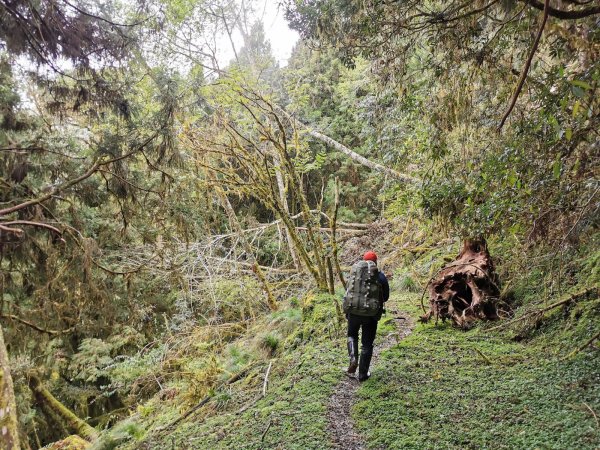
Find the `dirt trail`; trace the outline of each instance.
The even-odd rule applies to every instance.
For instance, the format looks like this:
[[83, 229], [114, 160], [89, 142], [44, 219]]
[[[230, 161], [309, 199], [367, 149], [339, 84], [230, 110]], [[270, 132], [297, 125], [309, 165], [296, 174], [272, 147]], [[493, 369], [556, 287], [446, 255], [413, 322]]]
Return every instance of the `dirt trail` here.
[[[356, 431], [351, 415], [351, 408], [355, 401], [359, 383], [357, 379], [344, 373], [328, 403], [328, 416], [330, 439], [334, 448], [349, 450], [366, 450], [366, 444], [363, 437]], [[391, 347], [412, 332], [413, 323], [408, 314], [395, 311], [387, 311], [394, 318], [395, 330], [382, 338], [379, 334], [375, 341], [373, 356], [371, 363], [371, 372], [378, 371], [378, 358], [381, 353]], [[403, 321], [399, 316], [407, 318]]]

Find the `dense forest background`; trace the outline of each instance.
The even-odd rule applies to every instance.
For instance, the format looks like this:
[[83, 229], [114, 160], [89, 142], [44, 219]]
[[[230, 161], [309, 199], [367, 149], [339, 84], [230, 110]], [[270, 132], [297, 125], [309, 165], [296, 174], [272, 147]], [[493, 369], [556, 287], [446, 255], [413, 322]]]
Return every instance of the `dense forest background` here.
[[[300, 0], [281, 4], [291, 27], [302, 35], [285, 67], [278, 65], [260, 20], [262, 4], [244, 0], [143, 0], [131, 2], [70, 0], [0, 0], [0, 419], [2, 448], [39, 448], [72, 435], [74, 448], [151, 448], [171, 444], [178, 448], [327, 448], [326, 399], [337, 383], [335, 368], [344, 325], [338, 309], [346, 270], [366, 249], [378, 250], [383, 268], [393, 280], [394, 307], [417, 319], [419, 299], [436, 272], [456, 255], [464, 238], [486, 238], [501, 281], [502, 325], [481, 323], [468, 332], [420, 324], [407, 344], [388, 357], [388, 377], [362, 387], [353, 415], [371, 447], [426, 448], [421, 435], [444, 448], [598, 448], [600, 403], [598, 368], [600, 250], [598, 246], [600, 135], [600, 4], [591, 0], [382, 1]], [[416, 425], [390, 429], [412, 400], [384, 390], [385, 386], [424, 386], [424, 378], [437, 380], [462, 366], [454, 377], [475, 389], [464, 396], [451, 383], [439, 385], [449, 397], [402, 421]], [[466, 440], [445, 441], [457, 423], [469, 424]], [[512, 410], [519, 397], [532, 396], [535, 413]], [[494, 423], [510, 419], [511, 438], [490, 431]], [[441, 413], [450, 433], [435, 434], [433, 414]], [[451, 363], [456, 348], [465, 347], [472, 358]], [[481, 387], [478, 367], [487, 366], [490, 383]], [[484, 403], [505, 409], [487, 414]], [[418, 366], [436, 354], [435, 366]], [[288, 419], [298, 407], [304, 420]], [[278, 381], [267, 391], [268, 373]], [[425, 405], [430, 390], [418, 394]]]

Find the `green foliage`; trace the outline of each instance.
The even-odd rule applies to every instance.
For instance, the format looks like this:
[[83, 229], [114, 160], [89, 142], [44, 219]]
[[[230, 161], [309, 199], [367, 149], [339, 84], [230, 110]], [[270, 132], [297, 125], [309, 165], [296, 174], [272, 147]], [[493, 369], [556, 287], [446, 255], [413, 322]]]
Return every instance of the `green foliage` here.
[[216, 310], [212, 313], [223, 322], [235, 322], [242, 321], [256, 314], [256, 312], [266, 308], [261, 290], [256, 279], [246, 276], [234, 280], [230, 280], [222, 278], [218, 279], [211, 285], [205, 286], [205, 292], [206, 298], [198, 298], [196, 307], [205, 310], [210, 310], [216, 303]]
[[339, 328], [339, 324], [335, 313], [335, 302], [340, 301], [337, 297], [327, 294], [320, 293], [316, 294], [310, 294], [305, 297], [302, 307], [303, 322], [302, 327], [302, 337], [303, 341], [322, 338], [322, 336], [335, 334]]
[[[530, 47], [530, 27], [537, 19], [539, 11], [525, 4], [519, 14], [497, 2], [480, 9], [476, 2], [431, 2], [425, 12], [410, 2], [352, 4], [335, 0], [321, 2], [295, 2], [288, 5], [287, 15], [292, 25], [306, 37], [332, 47], [327, 53], [328, 57], [338, 56], [350, 70], [334, 66], [341, 79], [363, 72], [366, 60], [373, 76], [363, 78], [361, 97], [369, 102], [355, 102], [350, 115], [344, 117], [345, 123], [365, 123], [370, 127], [354, 127], [353, 136], [365, 135], [385, 152], [389, 148], [389, 161], [420, 175], [424, 180], [423, 189], [410, 196], [392, 186], [388, 194], [395, 210], [402, 211], [401, 204], [414, 204], [419, 197], [424, 211], [463, 236], [496, 233], [559, 242], [576, 222], [581, 230], [595, 222], [591, 210], [583, 206], [596, 195], [593, 168], [599, 161], [593, 154], [596, 137], [589, 132], [597, 126], [599, 66], [593, 52], [599, 37], [597, 33], [568, 33], [568, 21], [553, 13], [528, 75], [528, 87], [518, 99], [517, 107], [501, 135], [496, 129], [515, 83], [513, 60], [523, 60]], [[582, 28], [593, 27], [594, 13], [582, 17]], [[345, 111], [340, 100], [336, 116]], [[342, 89], [334, 99], [345, 98]], [[329, 93], [320, 86], [318, 92]]]
[[396, 275], [399, 280], [396, 285], [400, 291], [413, 292], [418, 292], [422, 290], [415, 280], [413, 276], [408, 272], [404, 271]]
[[[142, 444], [154, 447], [165, 445], [186, 446], [193, 442], [202, 442], [204, 446], [215, 448], [258, 448], [283, 446], [294, 449], [322, 448], [327, 439], [326, 403], [339, 378], [341, 365], [345, 359], [339, 349], [345, 339], [342, 333], [335, 333], [331, 328], [331, 317], [336, 315], [332, 297], [326, 294], [309, 294], [303, 301], [304, 309], [282, 307], [280, 311], [264, 316], [248, 334], [229, 347], [224, 357], [236, 366], [252, 367], [253, 363], [262, 363], [258, 371], [252, 370], [239, 382], [214, 392], [214, 404], [217, 411], [205, 412], [201, 420], [185, 421], [167, 433], [154, 433], [153, 429], [174, 419], [164, 408], [151, 412], [139, 422], [139, 426], [147, 427], [145, 434], [127, 444], [122, 448], [135, 448]], [[262, 352], [255, 354], [248, 351], [247, 340], [254, 338], [256, 332], [267, 327], [271, 330], [265, 337], [277, 334], [287, 337], [286, 342], [291, 342], [303, 334], [303, 329], [310, 325], [311, 332], [307, 339], [301, 339], [293, 345], [281, 347], [274, 359]], [[263, 378], [270, 359], [272, 363], [267, 394], [264, 398], [256, 397], [262, 388]], [[268, 425], [269, 429], [263, 440], [261, 433]]]
[[[348, 69], [330, 52], [316, 52], [301, 44], [295, 50], [284, 72], [285, 94], [289, 98], [287, 108], [291, 112], [296, 113], [316, 129], [325, 130], [328, 135], [370, 159], [382, 158], [389, 149], [381, 147], [381, 135], [373, 127], [373, 88], [364, 74], [368, 64], [364, 62], [355, 70]], [[327, 209], [334, 205], [333, 188], [336, 176], [340, 181], [340, 194], [343, 203], [339, 212], [340, 220], [353, 221], [366, 221], [372, 219], [379, 206], [378, 193], [381, 186], [381, 179], [361, 166], [335, 152], [328, 151], [321, 142], [309, 141], [306, 150], [298, 160], [301, 170], [307, 173], [309, 198], [320, 199], [321, 189], [325, 191], [324, 204]]]
[[100, 436], [100, 438], [95, 441], [90, 448], [90, 450], [112, 450], [118, 448], [124, 442], [131, 439], [138, 439], [142, 436], [140, 428], [135, 422], [130, 419], [128, 419], [118, 424], [108, 432]]
[[600, 284], [600, 251], [597, 244], [597, 237], [590, 242], [589, 246], [584, 247], [581, 252], [583, 256], [583, 263], [579, 270], [578, 276], [579, 280], [582, 285], [589, 285], [591, 286]]
[[[77, 353], [73, 355], [69, 367], [69, 371], [74, 379], [91, 384], [100, 384], [109, 389], [114, 385], [120, 385], [125, 381], [133, 381], [142, 374], [140, 368], [133, 370], [130, 357], [124, 356], [133, 349], [139, 348], [145, 341], [144, 337], [132, 328], [125, 326], [106, 340], [91, 338], [83, 339]], [[152, 366], [146, 365], [142, 371], [146, 371]], [[121, 363], [125, 359], [127, 363]]]
[[85, 450], [90, 447], [90, 443], [77, 435], [72, 435], [58, 442], [53, 443], [48, 446], [44, 447], [45, 450]]
[[[0, 216], [0, 220], [24, 231], [0, 230], [1, 318], [9, 348], [24, 433], [47, 442], [62, 433], [35, 403], [27, 382], [29, 372], [43, 375], [63, 401], [102, 427], [136, 405], [141, 420], [119, 424], [95, 448], [115, 448], [120, 445], [173, 446], [320, 448], [327, 439], [325, 404], [340, 375], [344, 330], [336, 312], [336, 297], [313, 292], [301, 276], [286, 277], [293, 263], [281, 229], [263, 225], [288, 214], [307, 265], [329, 252], [326, 234], [313, 236], [301, 225], [329, 226], [296, 213], [310, 209], [333, 210], [336, 179], [340, 184], [339, 221], [368, 223], [382, 216], [403, 223], [392, 243], [373, 231], [350, 239], [346, 252], [377, 244], [393, 264], [403, 262], [392, 287], [414, 294], [456, 253], [457, 236], [486, 235], [495, 254], [511, 312], [518, 318], [555, 299], [599, 283], [597, 148], [600, 33], [594, 15], [570, 22], [551, 16], [516, 107], [501, 134], [496, 131], [541, 15], [529, 2], [429, 2], [417, 11], [413, 2], [300, 1], [288, 3], [288, 18], [312, 42], [299, 42], [286, 68], [278, 68], [261, 21], [252, 22], [252, 6], [238, 2], [179, 0], [149, 3], [139, 10], [109, 1], [94, 6], [78, 2], [48, 8], [45, 2], [15, 1], [20, 17], [0, 5], [0, 107], [0, 204], [20, 207]], [[598, 333], [598, 299], [588, 296], [508, 328], [506, 333], [486, 335], [485, 326], [466, 335], [447, 328], [419, 327], [408, 340], [385, 356], [384, 370], [361, 388], [362, 401], [353, 413], [373, 446], [406, 447], [598, 447], [586, 405], [598, 411], [594, 350], [586, 347], [569, 360], [559, 360]], [[310, 137], [278, 107], [371, 160], [424, 180], [411, 186], [394, 182]], [[195, 43], [231, 31], [243, 34], [244, 45], [227, 68], [210, 68], [210, 55]], [[186, 408], [209, 396], [210, 404], [198, 421], [185, 422], [171, 433], [155, 433]], [[270, 312], [253, 261], [280, 271], [265, 271], [282, 309]], [[257, 401], [268, 360], [274, 362], [268, 394]], [[244, 228], [257, 230], [246, 247], [234, 219]], [[16, 72], [21, 57], [28, 57], [32, 74]], [[392, 319], [385, 317], [379, 332], [391, 331]], [[223, 384], [238, 373], [242, 378], [229, 387]], [[55, 62], [71, 61], [61, 74]], [[132, 26], [110, 24], [117, 16]], [[212, 271], [213, 261], [230, 262]], [[571, 2], [571, 12], [588, 8]], [[232, 216], [217, 189], [233, 207]]]
[[74, 357], [73, 364], [77, 378], [87, 382], [94, 382], [99, 378], [106, 375], [106, 367], [115, 362], [111, 356], [111, 345], [99, 339], [86, 339], [80, 344], [79, 351]]

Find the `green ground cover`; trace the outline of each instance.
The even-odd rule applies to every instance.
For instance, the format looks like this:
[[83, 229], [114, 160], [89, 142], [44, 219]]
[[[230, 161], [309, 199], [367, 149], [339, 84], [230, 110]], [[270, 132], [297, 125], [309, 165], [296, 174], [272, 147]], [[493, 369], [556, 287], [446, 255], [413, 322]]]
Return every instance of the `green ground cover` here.
[[[343, 352], [344, 328], [338, 323], [334, 302], [329, 295], [308, 295], [300, 307], [288, 306], [274, 316], [301, 317], [292, 329], [286, 321], [273, 321], [273, 314], [260, 321], [258, 329], [269, 328], [269, 335], [277, 335], [282, 339], [273, 355], [267, 395], [254, 403], [252, 399], [260, 398], [265, 370], [269, 360], [262, 361], [261, 370], [254, 375], [254, 380], [241, 380], [229, 387], [214, 393], [214, 399], [205, 408], [205, 413], [192, 416], [169, 431], [156, 431], [176, 417], [173, 401], [161, 402], [148, 407], [153, 410], [137, 421], [137, 429], [146, 430], [130, 440], [122, 448], [219, 448], [253, 449], [268, 448], [302, 449], [321, 448], [328, 445], [326, 404], [340, 377], [341, 369], [347, 361]], [[245, 405], [251, 405], [240, 413]]]
[[[561, 449], [595, 449], [600, 447], [600, 429], [595, 415], [600, 409], [600, 361], [592, 348], [586, 348], [569, 358], [569, 354], [600, 329], [600, 301], [595, 290], [587, 295], [548, 312], [537, 320], [522, 320], [514, 326], [491, 330], [496, 324], [481, 324], [469, 331], [457, 330], [449, 324], [416, 324], [412, 334], [381, 354], [373, 369], [373, 377], [360, 386], [352, 413], [357, 427], [370, 448]], [[134, 449], [162, 448], [330, 449], [326, 407], [346, 365], [344, 321], [338, 321], [334, 300], [327, 294], [309, 295], [299, 302], [293, 301], [282, 304], [280, 311], [263, 316], [244, 336], [232, 341], [216, 362], [232, 373], [247, 365], [254, 367], [246, 377], [235, 383], [215, 390], [210, 402], [198, 412], [169, 430], [160, 430], [185, 410], [180, 402], [185, 396], [185, 387], [175, 399], [154, 399], [139, 409], [126, 441], [117, 448]], [[416, 322], [421, 312], [419, 304], [420, 293], [405, 291], [406, 277], [397, 277], [392, 283], [392, 297], [387, 310], [393, 313], [383, 317], [378, 331], [380, 336], [393, 330], [392, 315], [408, 315]], [[519, 289], [514, 290], [513, 301], [518, 303], [517, 318], [539, 306], [536, 291]], [[272, 361], [267, 395], [260, 399], [265, 371]], [[550, 304], [559, 298], [548, 298], [545, 304]]]
[[[353, 410], [353, 417], [372, 448], [481, 448], [594, 449], [600, 447], [600, 429], [592, 411], [600, 411], [600, 360], [592, 354], [583, 352], [565, 360], [565, 351], [557, 352], [557, 348], [575, 346], [574, 329], [587, 330], [598, 327], [599, 307], [597, 299], [591, 299], [585, 305], [573, 308], [570, 312], [558, 312], [526, 342], [515, 342], [511, 333], [486, 332], [485, 327], [465, 332], [453, 328], [448, 324], [419, 324], [411, 335], [382, 355], [379, 361], [377, 375], [362, 385], [358, 392], [359, 399]], [[398, 301], [400, 308], [417, 315], [418, 294], [401, 294]]]

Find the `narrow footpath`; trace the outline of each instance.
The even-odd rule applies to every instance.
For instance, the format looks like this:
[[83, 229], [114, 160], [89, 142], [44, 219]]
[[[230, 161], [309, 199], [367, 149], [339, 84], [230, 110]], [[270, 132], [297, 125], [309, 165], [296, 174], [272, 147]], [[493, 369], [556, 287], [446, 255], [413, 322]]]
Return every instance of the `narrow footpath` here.
[[[358, 379], [343, 372], [341, 379], [328, 403], [328, 416], [330, 439], [334, 448], [349, 450], [363, 450], [367, 448], [364, 439], [356, 429], [351, 416], [351, 409], [356, 400], [356, 392], [359, 386]], [[393, 302], [389, 306], [387, 314], [394, 317], [395, 330], [382, 337], [378, 335], [375, 341], [373, 356], [371, 363], [371, 371], [375, 377], [378, 369], [378, 360], [381, 353], [395, 345], [400, 340], [411, 334], [414, 324], [409, 315], [395, 310]]]

